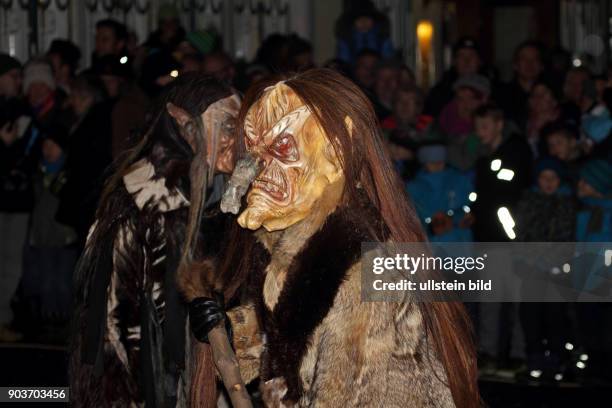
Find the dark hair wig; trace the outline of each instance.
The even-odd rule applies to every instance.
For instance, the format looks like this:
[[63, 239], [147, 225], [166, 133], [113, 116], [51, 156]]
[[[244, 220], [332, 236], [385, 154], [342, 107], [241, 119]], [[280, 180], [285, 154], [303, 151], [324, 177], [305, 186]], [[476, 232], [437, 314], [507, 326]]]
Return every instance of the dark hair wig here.
[[[265, 88], [281, 80], [294, 91], [316, 117], [331, 144], [340, 158], [346, 181], [344, 196], [345, 203], [359, 198], [361, 188], [365, 191], [371, 203], [376, 207], [389, 230], [391, 242], [423, 242], [427, 239], [406, 194], [404, 187], [386, 152], [374, 111], [368, 99], [356, 85], [335, 71], [328, 69], [313, 69], [290, 77], [279, 77], [261, 81], [253, 86], [244, 97], [238, 123], [243, 123], [249, 108], [263, 95]], [[477, 369], [470, 322], [462, 304], [458, 302], [420, 302], [419, 306], [425, 323], [428, 341], [432, 342], [439, 358], [446, 370], [446, 377], [456, 405], [461, 408], [480, 406], [477, 382]], [[380, 240], [384, 240], [379, 230], [372, 228], [372, 234]], [[348, 130], [344, 120], [348, 117], [352, 122], [352, 129]], [[244, 142], [244, 128], [239, 128], [240, 141]], [[244, 248], [241, 254], [249, 254]]]

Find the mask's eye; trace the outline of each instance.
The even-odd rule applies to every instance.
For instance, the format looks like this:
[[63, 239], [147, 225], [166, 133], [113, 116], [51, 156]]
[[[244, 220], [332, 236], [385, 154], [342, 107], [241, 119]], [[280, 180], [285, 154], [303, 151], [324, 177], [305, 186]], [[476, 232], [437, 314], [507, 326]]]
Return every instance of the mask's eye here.
[[287, 161], [298, 161], [298, 153], [295, 141], [292, 135], [288, 133], [282, 133], [276, 137], [272, 143], [269, 148], [271, 154], [280, 160]]
[[230, 117], [223, 121], [222, 126], [223, 129], [228, 132], [232, 132], [235, 130], [236, 124], [236, 119], [232, 117]]

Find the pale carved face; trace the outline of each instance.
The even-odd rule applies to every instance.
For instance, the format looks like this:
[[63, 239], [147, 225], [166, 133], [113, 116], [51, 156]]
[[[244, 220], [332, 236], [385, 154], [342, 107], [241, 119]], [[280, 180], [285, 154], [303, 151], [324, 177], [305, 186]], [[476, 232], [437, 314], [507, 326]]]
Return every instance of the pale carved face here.
[[[194, 122], [192, 117], [183, 109], [171, 103], [167, 105], [168, 112], [174, 119], [181, 129], [181, 134], [191, 147], [194, 152], [202, 152], [201, 160], [205, 160], [209, 166], [211, 173], [231, 173], [235, 165], [234, 148], [235, 141], [234, 134], [238, 112], [240, 108], [240, 98], [234, 94], [210, 104], [200, 117], [204, 130], [200, 132]], [[205, 149], [199, 148], [202, 142], [206, 143]]]
[[[231, 95], [210, 105], [201, 116], [203, 125], [205, 129], [204, 135], [213, 135], [215, 136], [206, 138], [208, 157], [208, 162], [215, 162], [215, 172], [228, 174], [232, 172], [235, 163], [234, 150], [234, 133], [236, 125], [236, 121], [240, 107], [240, 98], [236, 95]], [[214, 149], [215, 143], [214, 137], [216, 139], [217, 150]]]
[[314, 116], [293, 90], [281, 82], [267, 89], [263, 96], [250, 108], [245, 119], [246, 146], [248, 151], [263, 162], [263, 169], [254, 181], [247, 197], [247, 207], [239, 217], [238, 222], [242, 227], [254, 230], [263, 226], [268, 231], [284, 229], [306, 218], [323, 195], [330, 184], [343, 181], [343, 174], [337, 156]]

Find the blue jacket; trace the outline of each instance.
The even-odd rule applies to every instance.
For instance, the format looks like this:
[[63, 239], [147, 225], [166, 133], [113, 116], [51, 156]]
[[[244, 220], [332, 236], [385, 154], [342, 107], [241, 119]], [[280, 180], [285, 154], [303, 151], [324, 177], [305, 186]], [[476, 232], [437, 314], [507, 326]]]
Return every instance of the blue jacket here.
[[[586, 198], [581, 200], [585, 206], [577, 215], [576, 238], [577, 242], [612, 242], [612, 198]], [[601, 220], [596, 222], [597, 225], [588, 226], [591, 222], [595, 222], [595, 217], [601, 216]]]
[[380, 34], [380, 30], [376, 27], [367, 32], [363, 33], [353, 29], [351, 33], [351, 39], [339, 39], [337, 45], [337, 57], [342, 60], [350, 64], [354, 63], [356, 57], [362, 50], [367, 49], [375, 51], [379, 53], [383, 59], [393, 58], [394, 53], [394, 49], [391, 41], [389, 37], [384, 37]]
[[577, 213], [576, 228], [576, 240], [585, 244], [578, 244], [576, 250], [577, 257], [573, 263], [573, 274], [572, 278], [574, 286], [583, 290], [596, 291], [598, 287], [609, 287], [612, 282], [612, 276], [609, 268], [602, 269], [606, 251], [609, 247], [605, 244], [600, 247], [586, 244], [598, 242], [612, 242], [612, 197], [604, 198], [585, 198], [581, 200], [585, 207]]
[[[472, 242], [472, 237], [471, 229], [459, 228], [458, 224], [463, 218], [470, 205], [469, 194], [474, 191], [473, 185], [467, 176], [454, 169], [448, 168], [438, 173], [430, 173], [424, 170], [420, 170], [412, 181], [407, 184], [407, 189], [410, 194], [419, 217], [428, 233], [431, 242]], [[433, 215], [440, 212], [452, 215], [454, 228], [445, 234], [434, 236], [428, 225]]]

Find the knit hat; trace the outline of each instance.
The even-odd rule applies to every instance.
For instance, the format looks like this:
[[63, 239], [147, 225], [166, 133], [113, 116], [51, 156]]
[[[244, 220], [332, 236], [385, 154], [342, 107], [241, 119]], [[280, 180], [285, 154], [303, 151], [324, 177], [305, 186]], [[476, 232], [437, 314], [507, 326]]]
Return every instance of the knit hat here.
[[214, 48], [215, 42], [215, 36], [208, 32], [203, 30], [199, 30], [197, 31], [193, 31], [187, 34], [185, 38], [187, 42], [195, 48], [198, 52], [202, 54], [206, 54], [210, 52]]
[[486, 95], [490, 94], [491, 89], [490, 85], [490, 81], [485, 76], [477, 74], [470, 74], [459, 78], [454, 84], [452, 89], [456, 91], [461, 88], [468, 88], [473, 89], [481, 93]]
[[7, 54], [1, 53], [0, 54], [0, 76], [1, 76], [10, 71], [14, 69], [21, 69], [21, 65], [19, 61]]
[[540, 174], [540, 173], [546, 170], [550, 170], [554, 172], [561, 179], [563, 179], [565, 172], [563, 165], [559, 160], [552, 158], [545, 158], [538, 161], [535, 167], [535, 173], [536, 181]]
[[47, 63], [42, 61], [33, 61], [28, 63], [25, 67], [23, 77], [23, 89], [26, 94], [30, 86], [31, 85], [36, 82], [43, 83], [53, 90], [55, 91], [56, 85], [51, 66]]
[[423, 164], [433, 162], [446, 161], [446, 146], [439, 144], [433, 144], [421, 147], [418, 151], [418, 157], [419, 161]]
[[608, 161], [597, 159], [588, 161], [582, 168], [580, 171], [580, 177], [592, 187], [600, 193], [606, 195], [612, 193], [612, 166]]

